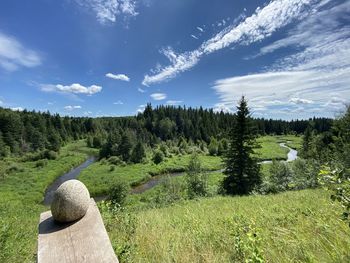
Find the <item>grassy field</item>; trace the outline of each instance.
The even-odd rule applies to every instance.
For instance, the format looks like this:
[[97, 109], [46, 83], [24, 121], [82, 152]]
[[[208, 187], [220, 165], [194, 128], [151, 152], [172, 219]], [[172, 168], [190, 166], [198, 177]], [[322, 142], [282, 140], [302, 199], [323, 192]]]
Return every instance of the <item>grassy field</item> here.
[[[90, 166], [81, 173], [78, 179], [86, 184], [92, 196], [105, 195], [112, 184], [119, 180], [125, 181], [132, 185], [137, 185], [145, 181], [149, 180], [152, 175], [164, 174], [174, 172], [181, 172], [185, 171], [191, 155], [176, 155], [171, 158], [168, 158], [163, 162], [157, 165], [150, 161], [143, 164], [132, 164], [125, 166], [117, 166], [111, 171], [111, 165], [106, 162], [98, 162]], [[272, 159], [283, 160], [287, 158], [288, 149], [280, 147], [278, 143], [290, 141], [296, 144], [301, 143], [301, 137], [293, 136], [265, 136], [258, 139], [258, 140], [262, 147], [256, 150], [257, 155], [260, 160], [268, 160]], [[217, 156], [200, 155], [199, 157], [203, 165], [203, 169], [209, 171], [218, 170], [223, 168], [222, 158]]]
[[[90, 155], [97, 154], [97, 150], [87, 148], [84, 141], [77, 141], [62, 148], [57, 159], [47, 161], [42, 167], [38, 167], [38, 161], [25, 161], [21, 158], [8, 158], [0, 161], [0, 262], [36, 262], [36, 246], [38, 221], [40, 213], [48, 209], [41, 204], [47, 187], [54, 179], [81, 163]], [[110, 165], [98, 163], [93, 164], [83, 172], [80, 178], [87, 186], [92, 195], [104, 194], [113, 182], [117, 180], [124, 180], [132, 184], [137, 184], [148, 179], [153, 175], [176, 171], [184, 171], [191, 155], [180, 155], [167, 159], [159, 165], [148, 163], [123, 166], [116, 166], [114, 171], [110, 171]], [[122, 218], [133, 220], [132, 218], [138, 217], [147, 210], [137, 211], [141, 209], [147, 209], [148, 213], [158, 211], [153, 209], [149, 210], [149, 206], [144, 205], [158, 193], [159, 189], [157, 187], [140, 195], [134, 195], [129, 197], [130, 208], [139, 212], [135, 214], [123, 213]], [[286, 152], [277, 144], [281, 140], [286, 140], [285, 137], [264, 137], [260, 139], [263, 147], [257, 151], [261, 152], [259, 158], [277, 158], [281, 156], [286, 157]], [[200, 158], [203, 164], [203, 168], [207, 170], [217, 170], [222, 168], [221, 157], [217, 157], [201, 155]], [[213, 193], [222, 177], [222, 173], [216, 172], [209, 175], [209, 184]], [[109, 226], [117, 222], [108, 221], [109, 214], [104, 213]], [[116, 229], [111, 234], [115, 246], [115, 234], [120, 230]], [[290, 140], [297, 144], [300, 137], [294, 137]], [[121, 248], [118, 244], [116, 250], [120, 254]], [[182, 181], [181, 177], [171, 179]], [[134, 256], [137, 260], [137, 248]], [[128, 244], [120, 243], [122, 247]], [[213, 200], [219, 200], [216, 196]], [[132, 227], [132, 220], [129, 227]], [[203, 201], [208, 202], [208, 198]]]
[[48, 209], [41, 204], [46, 188], [55, 178], [63, 174], [84, 161], [87, 156], [97, 152], [86, 147], [84, 141], [79, 141], [62, 148], [57, 160], [52, 160], [47, 162], [46, 166], [40, 168], [36, 167], [36, 162], [22, 162], [18, 159], [14, 158], [9, 158], [0, 162], [0, 170], [10, 170], [5, 177], [0, 178], [0, 262], [35, 262], [36, 258], [36, 247], [38, 222], [40, 213]]
[[169, 207], [148, 209], [131, 212], [127, 209], [121, 212], [110, 213], [103, 204], [101, 209], [105, 224], [115, 250], [121, 262], [266, 262], [350, 262], [350, 256], [350, 229], [339, 217], [341, 210], [339, 206], [330, 202], [329, 193], [319, 190], [304, 190], [302, 191], [288, 192], [276, 195], [239, 197], [217, 197], [181, 202]]

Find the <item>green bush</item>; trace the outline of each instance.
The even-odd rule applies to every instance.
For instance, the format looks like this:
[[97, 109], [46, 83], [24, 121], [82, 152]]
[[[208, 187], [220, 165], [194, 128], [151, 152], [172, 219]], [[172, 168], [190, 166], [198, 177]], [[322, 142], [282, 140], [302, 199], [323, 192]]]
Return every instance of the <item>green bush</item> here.
[[43, 160], [38, 160], [35, 165], [36, 168], [41, 168], [45, 167], [48, 163], [48, 160], [46, 159], [41, 159]]
[[195, 155], [192, 155], [189, 163], [187, 169], [187, 173], [185, 179], [186, 179], [187, 193], [189, 198], [194, 198], [197, 196], [206, 196], [208, 193], [208, 178], [207, 174], [202, 172], [201, 165], [200, 161], [197, 154], [193, 154]]
[[177, 201], [182, 199], [182, 197], [184, 194], [184, 187], [181, 181], [176, 180], [172, 180], [170, 176], [166, 176], [160, 184], [161, 187], [159, 188], [156, 196], [155, 201], [158, 205], [164, 205], [171, 204]]
[[110, 188], [109, 193], [109, 200], [110, 200], [112, 204], [123, 206], [130, 190], [130, 186], [127, 183], [123, 182], [117, 182]]
[[55, 160], [56, 160], [58, 156], [57, 152], [50, 150], [46, 150], [43, 152], [42, 159]]
[[24, 170], [24, 168], [23, 168], [17, 164], [13, 163], [6, 169], [6, 173], [21, 172], [25, 171]]
[[122, 161], [119, 157], [115, 156], [111, 156], [113, 157], [108, 158], [108, 163], [114, 165], [119, 165], [123, 162]]
[[164, 156], [163, 152], [159, 151], [156, 151], [154, 154], [152, 159], [155, 164], [159, 164], [160, 163], [164, 160]]

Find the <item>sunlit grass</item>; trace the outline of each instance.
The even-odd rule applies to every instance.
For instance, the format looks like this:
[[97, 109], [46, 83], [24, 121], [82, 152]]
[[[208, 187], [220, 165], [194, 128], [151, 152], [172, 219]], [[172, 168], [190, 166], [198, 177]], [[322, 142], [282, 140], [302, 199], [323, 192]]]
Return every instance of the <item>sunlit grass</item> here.
[[131, 212], [125, 211], [114, 215], [104, 210], [103, 215], [107, 230], [121, 262], [244, 262], [255, 257], [260, 258], [268, 262], [350, 262], [350, 247], [349, 228], [339, 217], [341, 208], [331, 203], [328, 193], [321, 190], [304, 190], [266, 196], [228, 197], [220, 197], [207, 198], [191, 201], [184, 201], [165, 208], [155, 208]]

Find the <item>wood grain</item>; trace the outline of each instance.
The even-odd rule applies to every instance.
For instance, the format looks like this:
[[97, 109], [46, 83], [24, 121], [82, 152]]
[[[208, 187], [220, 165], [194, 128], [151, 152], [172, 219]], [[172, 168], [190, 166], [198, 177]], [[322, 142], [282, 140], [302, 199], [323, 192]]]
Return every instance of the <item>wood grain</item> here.
[[94, 200], [92, 198], [91, 200], [89, 208], [85, 216], [81, 219], [73, 223], [63, 224], [56, 223], [53, 219], [50, 211], [45, 212], [40, 215], [39, 233], [38, 240], [38, 263], [79, 263], [83, 262], [90, 263], [118, 263], [118, 260], [111, 245], [110, 241], [102, 220], [101, 216]]

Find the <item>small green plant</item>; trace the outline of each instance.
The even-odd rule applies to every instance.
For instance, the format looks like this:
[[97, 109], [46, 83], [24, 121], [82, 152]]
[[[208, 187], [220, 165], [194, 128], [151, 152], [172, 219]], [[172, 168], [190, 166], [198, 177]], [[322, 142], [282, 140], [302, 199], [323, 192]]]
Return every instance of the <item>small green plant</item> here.
[[346, 170], [342, 168], [338, 168], [332, 169], [328, 166], [324, 166], [321, 170], [319, 174], [319, 181], [321, 185], [332, 192], [331, 197], [330, 195], [332, 201], [337, 201], [341, 204], [344, 209], [342, 216], [342, 219], [347, 222], [350, 227], [350, 177]]
[[130, 190], [130, 188], [128, 184], [124, 182], [117, 182], [110, 188], [109, 193], [109, 200], [110, 200], [112, 204], [122, 206], [124, 205], [125, 201]]

